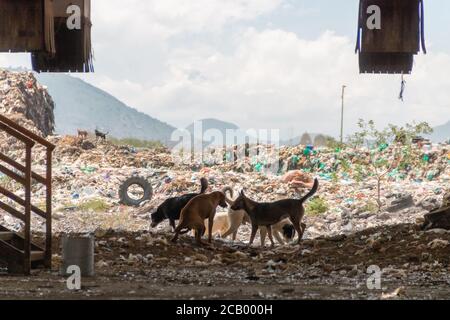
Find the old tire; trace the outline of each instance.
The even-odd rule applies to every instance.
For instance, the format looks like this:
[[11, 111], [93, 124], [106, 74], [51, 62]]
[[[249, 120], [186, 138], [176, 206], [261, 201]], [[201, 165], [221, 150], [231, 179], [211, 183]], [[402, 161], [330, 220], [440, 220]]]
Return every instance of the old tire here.
[[[135, 176], [128, 179], [120, 186], [119, 191], [120, 203], [124, 205], [138, 207], [145, 201], [150, 200], [152, 197], [153, 190], [150, 184], [146, 179], [142, 177]], [[130, 187], [135, 185], [139, 186], [143, 189], [144, 193], [143, 197], [140, 199], [134, 199], [129, 196], [128, 191]]]

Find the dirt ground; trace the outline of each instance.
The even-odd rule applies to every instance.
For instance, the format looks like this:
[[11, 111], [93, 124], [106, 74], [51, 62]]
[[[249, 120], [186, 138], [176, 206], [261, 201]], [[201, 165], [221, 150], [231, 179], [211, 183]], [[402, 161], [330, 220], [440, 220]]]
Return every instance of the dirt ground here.
[[[177, 245], [170, 242], [171, 233], [158, 232], [128, 233], [108, 231], [96, 236], [96, 277], [82, 279], [82, 290], [71, 291], [66, 288], [66, 279], [59, 275], [58, 270], [61, 259], [59, 255], [54, 255], [54, 271], [37, 270], [29, 277], [10, 276], [5, 273], [0, 274], [0, 299], [307, 299], [450, 299], [450, 245], [450, 233], [440, 230], [426, 233], [418, 231], [416, 225], [397, 225], [367, 230], [350, 235], [306, 240], [299, 246], [291, 245], [272, 248], [247, 248], [244, 243], [215, 240], [212, 246], [197, 247], [189, 236], [182, 237]], [[381, 278], [382, 290], [368, 290], [367, 285], [368, 276], [367, 267], [375, 265], [383, 270]], [[59, 253], [59, 238], [54, 238], [55, 252]]]

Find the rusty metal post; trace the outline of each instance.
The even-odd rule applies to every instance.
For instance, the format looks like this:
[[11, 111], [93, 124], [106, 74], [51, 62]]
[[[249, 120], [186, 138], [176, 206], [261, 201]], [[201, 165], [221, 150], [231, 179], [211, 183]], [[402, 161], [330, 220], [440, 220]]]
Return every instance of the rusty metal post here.
[[345, 91], [346, 87], [344, 84], [342, 87], [341, 105], [341, 120], [340, 137], [340, 142], [342, 146], [344, 142], [344, 107]]
[[46, 248], [45, 255], [45, 266], [51, 270], [52, 250], [52, 150], [49, 148], [47, 148], [46, 170], [46, 216], [47, 214], [46, 223], [46, 237], [45, 250]]
[[31, 170], [31, 166], [32, 162], [31, 155], [31, 146], [27, 144], [26, 149], [25, 170], [24, 174], [25, 182], [25, 219], [24, 242], [24, 273], [29, 275], [31, 270]]

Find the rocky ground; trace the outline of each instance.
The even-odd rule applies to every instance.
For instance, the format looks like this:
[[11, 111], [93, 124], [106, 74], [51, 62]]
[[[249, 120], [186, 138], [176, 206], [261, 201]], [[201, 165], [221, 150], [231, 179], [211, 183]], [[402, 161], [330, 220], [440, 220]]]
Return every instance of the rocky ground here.
[[[196, 247], [190, 237], [185, 237], [177, 244], [170, 243], [170, 235], [165, 232], [140, 232], [136, 233], [111, 231], [97, 236], [95, 252], [96, 277], [82, 279], [82, 291], [71, 291], [67, 289], [65, 279], [58, 274], [60, 256], [54, 255], [54, 268], [53, 272], [37, 271], [30, 277], [12, 277], [5, 274], [1, 275], [0, 298], [26, 299], [59, 298], [67, 299], [80, 298], [97, 299], [106, 298], [183, 299], [408, 299], [447, 299], [450, 295], [450, 233], [442, 230], [419, 232], [416, 225], [405, 224], [364, 230], [347, 236], [323, 237], [304, 241], [300, 246], [289, 245], [273, 248], [248, 248], [241, 242], [233, 243], [216, 239], [212, 246]], [[381, 290], [369, 290], [367, 286], [368, 268], [374, 265], [382, 269]]]

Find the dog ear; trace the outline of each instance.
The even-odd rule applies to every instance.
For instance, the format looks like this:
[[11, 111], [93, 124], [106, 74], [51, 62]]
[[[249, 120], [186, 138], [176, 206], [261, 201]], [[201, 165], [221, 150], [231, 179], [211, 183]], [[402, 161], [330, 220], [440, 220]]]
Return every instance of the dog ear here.
[[240, 195], [244, 196], [245, 198], [244, 190], [242, 189], [240, 193]]

